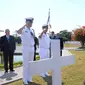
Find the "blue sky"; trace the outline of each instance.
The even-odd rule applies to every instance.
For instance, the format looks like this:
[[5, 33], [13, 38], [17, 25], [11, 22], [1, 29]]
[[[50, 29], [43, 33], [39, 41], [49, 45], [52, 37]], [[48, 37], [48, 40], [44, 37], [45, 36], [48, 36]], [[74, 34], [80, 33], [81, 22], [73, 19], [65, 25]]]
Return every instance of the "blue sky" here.
[[51, 30], [55, 30], [53, 31], [58, 32], [61, 30], [62, 30], [66, 29], [70, 31], [76, 28], [77, 27], [79, 27], [75, 25], [85, 25], [85, 0], [0, 0], [0, 29], [6, 30], [4, 29], [9, 28], [13, 34], [13, 31], [18, 29], [24, 25], [25, 23], [25, 18], [28, 17], [34, 17], [34, 22], [33, 27], [35, 30], [36, 34], [38, 34], [41, 30], [41, 26], [47, 22], [49, 7], [51, 11], [50, 12], [50, 17], [52, 28]]

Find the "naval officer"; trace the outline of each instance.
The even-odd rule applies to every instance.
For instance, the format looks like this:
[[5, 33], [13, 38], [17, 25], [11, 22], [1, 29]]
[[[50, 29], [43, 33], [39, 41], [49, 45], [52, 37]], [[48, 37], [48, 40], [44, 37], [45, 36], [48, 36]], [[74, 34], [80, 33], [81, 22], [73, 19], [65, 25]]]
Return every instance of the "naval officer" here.
[[17, 32], [20, 34], [23, 34], [21, 36], [22, 44], [22, 48], [23, 62], [23, 81], [25, 85], [28, 85], [29, 82], [32, 82], [32, 76], [30, 75], [30, 71], [28, 63], [30, 62], [28, 61], [33, 61], [34, 57], [34, 43], [35, 45], [34, 40], [34, 31], [31, 29], [33, 21], [33, 18], [27, 18], [26, 21], [26, 25], [22, 27], [24, 28], [19, 29]]
[[[50, 43], [50, 39], [48, 34], [47, 33], [48, 29], [48, 25], [46, 24], [42, 26], [42, 31], [39, 36], [39, 53], [40, 59], [42, 59], [49, 58], [49, 54], [51, 53], [49, 53]], [[50, 75], [46, 72], [41, 74], [42, 77], [48, 76]]]

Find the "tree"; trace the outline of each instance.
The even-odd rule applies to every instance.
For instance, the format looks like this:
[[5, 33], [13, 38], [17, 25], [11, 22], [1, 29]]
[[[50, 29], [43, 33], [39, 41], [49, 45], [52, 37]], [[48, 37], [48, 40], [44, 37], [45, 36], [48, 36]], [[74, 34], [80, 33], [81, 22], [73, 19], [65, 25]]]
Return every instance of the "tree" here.
[[84, 47], [85, 41], [85, 29], [83, 28], [79, 28], [75, 30], [74, 31], [74, 37], [76, 41], [80, 41], [82, 47]]
[[17, 44], [21, 44], [21, 38], [19, 37], [15, 37], [15, 40]]
[[68, 32], [67, 30], [63, 30], [59, 32], [59, 34], [63, 39], [65, 41], [70, 41], [71, 39], [71, 32]]

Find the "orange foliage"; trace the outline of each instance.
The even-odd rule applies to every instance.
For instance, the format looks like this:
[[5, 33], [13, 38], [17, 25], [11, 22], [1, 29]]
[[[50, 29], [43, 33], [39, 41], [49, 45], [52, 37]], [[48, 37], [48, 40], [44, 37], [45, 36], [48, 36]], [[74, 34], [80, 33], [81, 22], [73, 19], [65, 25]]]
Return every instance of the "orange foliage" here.
[[73, 36], [75, 40], [80, 41], [85, 41], [85, 29], [81, 28], [75, 30], [73, 35], [71, 36]]

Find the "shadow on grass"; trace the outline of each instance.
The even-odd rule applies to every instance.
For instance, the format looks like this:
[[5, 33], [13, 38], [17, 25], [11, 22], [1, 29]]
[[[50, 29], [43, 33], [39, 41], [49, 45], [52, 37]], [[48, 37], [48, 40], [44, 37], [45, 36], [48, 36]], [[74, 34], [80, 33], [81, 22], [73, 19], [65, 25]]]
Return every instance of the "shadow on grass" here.
[[78, 51], [85, 51], [85, 47], [79, 47], [75, 50]]
[[33, 82], [31, 83], [27, 84], [29, 85], [40, 85], [40, 84]]
[[44, 82], [47, 82], [47, 85], [52, 85], [52, 76], [47, 76], [42, 78], [46, 81]]
[[[45, 81], [46, 83], [47, 81], [47, 85], [52, 85], [52, 76], [48, 76], [43, 78]], [[62, 85], [64, 85], [65, 84], [62, 80]]]

